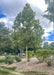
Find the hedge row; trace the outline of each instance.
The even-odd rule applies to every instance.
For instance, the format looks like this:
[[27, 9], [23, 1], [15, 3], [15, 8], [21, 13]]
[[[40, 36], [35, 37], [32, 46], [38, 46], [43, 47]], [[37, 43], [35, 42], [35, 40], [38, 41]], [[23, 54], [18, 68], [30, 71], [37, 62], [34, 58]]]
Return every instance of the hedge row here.
[[36, 56], [39, 60], [41, 62], [45, 60], [47, 58], [54, 55], [54, 50], [50, 50], [40, 49], [36, 51]]

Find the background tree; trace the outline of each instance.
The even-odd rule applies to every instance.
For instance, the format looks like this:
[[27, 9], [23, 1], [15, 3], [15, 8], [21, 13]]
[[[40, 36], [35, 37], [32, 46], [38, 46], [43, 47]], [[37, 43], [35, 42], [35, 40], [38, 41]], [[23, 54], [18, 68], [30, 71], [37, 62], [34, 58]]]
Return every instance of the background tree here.
[[45, 0], [45, 3], [49, 5], [51, 2], [52, 1], [54, 0]]
[[50, 44], [47, 42], [45, 42], [43, 46], [43, 49], [52, 50], [54, 50], [54, 42], [50, 43]]
[[54, 50], [54, 42], [50, 43], [50, 49], [53, 50]]
[[[8, 28], [4, 26], [6, 25], [5, 24], [0, 22], [0, 52], [1, 54], [5, 52], [7, 52], [8, 52], [10, 48], [11, 48], [11, 41], [9, 37], [9, 33], [10, 33]], [[7, 51], [7, 50], [8, 50], [8, 51]]]
[[45, 17], [51, 21], [52, 23], [53, 21], [53, 29], [54, 27], [54, 0], [45, 0], [45, 1], [48, 6], [46, 11], [47, 13], [47, 14], [43, 16]]
[[45, 42], [43, 46], [43, 49], [46, 49], [50, 50], [50, 44], [47, 42]]

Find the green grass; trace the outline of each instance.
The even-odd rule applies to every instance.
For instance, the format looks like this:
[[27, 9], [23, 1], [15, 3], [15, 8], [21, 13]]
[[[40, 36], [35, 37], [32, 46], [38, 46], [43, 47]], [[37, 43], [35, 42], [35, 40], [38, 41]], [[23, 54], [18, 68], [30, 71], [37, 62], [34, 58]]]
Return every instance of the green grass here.
[[5, 63], [5, 58], [0, 58], [0, 64], [3, 63]]
[[1, 66], [1, 68], [10, 70], [15, 71], [16, 67], [9, 67]]
[[8, 67], [1, 66], [0, 69], [0, 75], [49, 75], [45, 73], [32, 71], [28, 72], [17, 72], [15, 71], [16, 67], [6, 68]]
[[23, 72], [24, 75], [47, 75], [49, 74], [39, 72], [35, 72], [31, 71], [29, 72]]
[[4, 71], [0, 70], [0, 75], [15, 75], [13, 74], [8, 72], [3, 70]]
[[1, 66], [0, 69], [0, 75], [22, 75], [20, 73], [16, 72], [15, 71], [16, 67], [6, 68], [8, 67]]
[[0, 66], [0, 75], [48, 75], [46, 73], [34, 72], [35, 71], [27, 72], [20, 72], [22, 73], [18, 72], [15, 71], [16, 67], [6, 68], [8, 67]]

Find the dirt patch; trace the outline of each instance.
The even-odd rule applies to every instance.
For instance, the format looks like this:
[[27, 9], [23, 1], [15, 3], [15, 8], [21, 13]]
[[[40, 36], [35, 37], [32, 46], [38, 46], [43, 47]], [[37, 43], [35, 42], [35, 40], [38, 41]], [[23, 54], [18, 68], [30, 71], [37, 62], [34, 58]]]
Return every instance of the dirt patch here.
[[48, 67], [46, 63], [39, 63], [37, 64], [38, 61], [37, 58], [33, 58], [30, 60], [31, 61], [26, 64], [26, 59], [22, 59], [22, 61], [20, 62], [16, 62], [16, 60], [13, 64], [9, 65], [5, 64], [1, 65], [0, 66], [13, 67], [15, 66], [16, 67], [16, 71], [21, 71], [19, 72], [24, 71], [32, 71], [45, 72], [54, 73], [54, 65], [53, 63], [51, 67]]

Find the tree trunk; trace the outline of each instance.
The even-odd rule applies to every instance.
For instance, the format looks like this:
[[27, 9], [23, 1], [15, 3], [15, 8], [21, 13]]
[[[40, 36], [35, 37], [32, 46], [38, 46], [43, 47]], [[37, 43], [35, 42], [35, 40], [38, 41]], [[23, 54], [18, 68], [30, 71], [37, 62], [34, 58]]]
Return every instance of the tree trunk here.
[[20, 56], [22, 59], [23, 55], [23, 50], [21, 49], [19, 44], [18, 43], [18, 48], [20, 52]]
[[28, 67], [28, 53], [27, 50], [28, 52], [28, 47], [26, 45], [26, 64]]
[[23, 51], [24, 50], [20, 49], [20, 56], [22, 59], [23, 55]]

